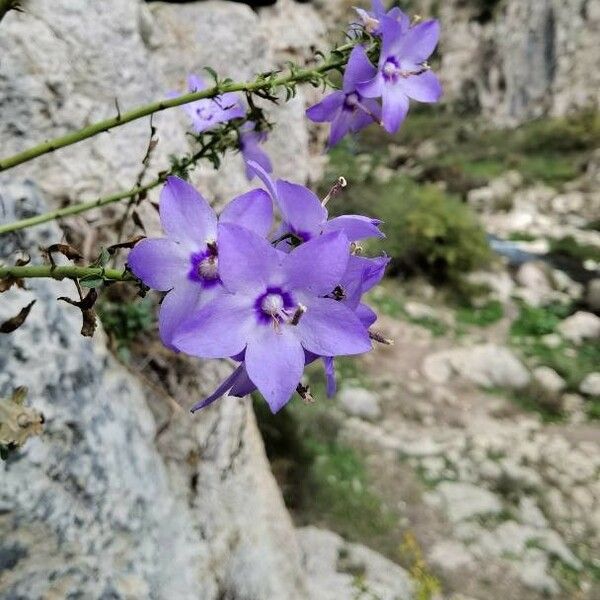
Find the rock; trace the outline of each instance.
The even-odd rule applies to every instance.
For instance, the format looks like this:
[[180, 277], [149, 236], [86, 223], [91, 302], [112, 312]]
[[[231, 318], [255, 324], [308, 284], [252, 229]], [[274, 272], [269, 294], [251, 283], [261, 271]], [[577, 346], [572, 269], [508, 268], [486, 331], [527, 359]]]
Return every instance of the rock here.
[[594, 372], [586, 375], [582, 381], [580, 385], [579, 390], [582, 394], [589, 396], [600, 396], [600, 372]]
[[544, 393], [553, 396], [558, 396], [562, 390], [566, 387], [566, 383], [562, 377], [552, 368], [545, 366], [539, 366], [534, 369], [532, 374], [534, 381]]
[[549, 302], [553, 296], [553, 290], [547, 272], [546, 267], [543, 263], [533, 262], [525, 262], [518, 270], [515, 276], [516, 281], [521, 287], [519, 294], [527, 303], [533, 306], [540, 306]]
[[439, 319], [438, 314], [436, 310], [432, 307], [428, 305], [418, 302], [414, 301], [407, 301], [404, 306], [404, 308], [409, 317], [416, 319]]
[[388, 183], [395, 175], [395, 171], [392, 169], [384, 165], [378, 165], [373, 171], [373, 176], [375, 180], [379, 183], [384, 184]]
[[[342, 598], [352, 598], [365, 594], [385, 600], [411, 600], [413, 596], [413, 588], [408, 572], [375, 552], [359, 544], [349, 544], [338, 535], [332, 532], [314, 527], [304, 527], [297, 531], [304, 556], [304, 560], [309, 584], [309, 593], [306, 597], [312, 600], [338, 600]], [[360, 583], [357, 583], [357, 576], [361, 576]]]
[[436, 493], [439, 497], [441, 502], [441, 506], [447, 514], [449, 519], [454, 523], [461, 521], [468, 520], [480, 516], [499, 514], [503, 509], [501, 501], [492, 493], [485, 489], [468, 483], [444, 481], [437, 486]]
[[431, 564], [445, 571], [453, 571], [458, 569], [469, 568], [473, 567], [475, 563], [473, 557], [467, 549], [462, 543], [450, 540], [441, 540], [434, 545], [429, 554], [428, 559]]
[[578, 344], [587, 339], [595, 339], [600, 337], [600, 317], [588, 312], [580, 311], [567, 318], [560, 323], [557, 328], [560, 334], [567, 340], [575, 344]]
[[437, 352], [426, 357], [422, 366], [423, 374], [432, 382], [438, 384], [447, 383], [454, 373], [478, 385], [485, 387], [502, 387], [517, 389], [525, 387], [530, 382], [530, 375], [524, 366], [508, 348], [491, 344], [484, 344], [463, 348], [459, 348]]
[[344, 387], [339, 394], [339, 402], [344, 411], [349, 415], [369, 420], [378, 420], [381, 416], [381, 410], [378, 396], [374, 393], [363, 388], [349, 387]]
[[420, 160], [427, 160], [436, 157], [439, 153], [439, 148], [436, 141], [432, 139], [427, 139], [420, 143], [416, 150], [416, 157]]
[[471, 283], [475, 285], [483, 285], [488, 287], [491, 291], [490, 297], [505, 304], [510, 300], [514, 288], [514, 284], [513, 280], [507, 271], [503, 270], [501, 271], [477, 271], [467, 274], [466, 278]]
[[600, 278], [596, 278], [591, 280], [588, 284], [585, 297], [585, 301], [590, 311], [596, 312], [600, 312]]
[[538, 506], [534, 499], [528, 496], [524, 496], [520, 499], [519, 506], [519, 512], [520, 520], [527, 525], [540, 529], [548, 527], [548, 521]]
[[559, 334], [552, 333], [541, 336], [540, 340], [545, 346], [549, 348], [554, 349], [558, 348], [564, 342]]
[[559, 214], [578, 213], [581, 211], [585, 203], [585, 197], [583, 193], [579, 191], [570, 192], [558, 195], [553, 198], [551, 203], [551, 207], [554, 212]]
[[531, 548], [526, 554], [523, 560], [520, 562], [518, 570], [520, 579], [526, 586], [543, 594], [554, 595], [560, 593], [560, 588], [557, 582], [548, 574], [549, 566], [547, 557], [544, 552], [535, 548]]

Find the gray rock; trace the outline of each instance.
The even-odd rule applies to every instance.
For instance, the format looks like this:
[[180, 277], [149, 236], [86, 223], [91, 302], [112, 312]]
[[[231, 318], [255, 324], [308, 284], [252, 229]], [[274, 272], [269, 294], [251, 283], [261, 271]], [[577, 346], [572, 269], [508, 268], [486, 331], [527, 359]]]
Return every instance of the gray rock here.
[[349, 387], [344, 387], [339, 394], [339, 402], [343, 410], [350, 415], [369, 420], [378, 420], [381, 416], [381, 410], [378, 396], [374, 393], [363, 388]]
[[588, 312], [580, 311], [567, 318], [560, 323], [557, 328], [560, 334], [567, 340], [575, 344], [580, 344], [583, 340], [600, 338], [600, 317]]
[[545, 366], [539, 366], [534, 369], [532, 373], [535, 384], [546, 394], [554, 396], [558, 395], [566, 386], [565, 380], [552, 368]]
[[454, 373], [478, 385], [485, 387], [504, 387], [518, 389], [526, 386], [530, 380], [530, 375], [524, 366], [508, 348], [491, 344], [484, 344], [463, 348], [459, 348], [437, 352], [430, 355], [425, 358], [422, 368], [424, 374], [431, 382], [439, 384], [447, 383]]
[[600, 278], [595, 278], [589, 282], [586, 292], [585, 300], [589, 309], [595, 312], [600, 312]]
[[543, 594], [551, 595], [555, 595], [560, 592], [560, 588], [557, 582], [548, 574], [549, 566], [547, 556], [540, 550], [533, 548], [528, 551], [525, 557], [521, 562], [518, 569], [520, 579], [526, 586]]
[[[377, 553], [359, 544], [349, 544], [338, 535], [332, 532], [314, 527], [306, 527], [298, 530], [297, 534], [304, 554], [304, 561], [308, 575], [309, 589], [308, 597], [312, 600], [338, 600], [342, 598], [353, 598], [365, 594], [384, 600], [411, 600], [413, 596], [413, 588], [408, 572]], [[362, 576], [359, 583], [356, 578], [357, 574]]]
[[501, 501], [494, 494], [483, 488], [467, 483], [446, 481], [439, 484], [436, 489], [436, 493], [439, 497], [441, 501], [441, 505], [447, 514], [449, 519], [454, 523], [480, 516], [497, 514], [501, 512], [503, 507]]
[[431, 564], [445, 571], [453, 571], [459, 569], [474, 567], [475, 563], [473, 556], [462, 543], [451, 540], [441, 540], [434, 545], [429, 554], [428, 558]]
[[581, 383], [579, 388], [580, 392], [586, 395], [591, 396], [600, 396], [600, 372], [595, 372], [587, 374]]

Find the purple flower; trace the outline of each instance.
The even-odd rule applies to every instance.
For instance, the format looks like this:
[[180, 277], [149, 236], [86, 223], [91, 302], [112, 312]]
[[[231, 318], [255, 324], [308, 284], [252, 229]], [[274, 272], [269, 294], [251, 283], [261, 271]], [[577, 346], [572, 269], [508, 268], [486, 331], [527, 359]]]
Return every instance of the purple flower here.
[[[376, 321], [377, 315], [365, 304], [360, 302], [362, 294], [373, 288], [382, 278], [389, 259], [385, 256], [371, 259], [362, 257], [349, 256], [346, 270], [339, 283], [329, 296], [353, 310], [366, 330]], [[232, 396], [242, 397], [256, 390], [255, 386], [248, 376], [244, 362], [209, 396], [195, 405], [192, 410], [195, 411], [206, 407], [227, 393]], [[332, 397], [336, 391], [336, 382], [334, 356], [321, 356], [305, 350], [305, 365], [309, 364], [322, 357], [325, 372], [327, 397]], [[244, 360], [243, 352], [237, 359]]]
[[[201, 194], [190, 184], [176, 177], [169, 177], [161, 192], [160, 203], [160, 220], [167, 237], [143, 239], [130, 251], [128, 258], [128, 265], [132, 272], [151, 288], [168, 292], [161, 305], [159, 316], [159, 331], [164, 344], [172, 348], [172, 337], [174, 329], [195, 309], [223, 292], [223, 288], [219, 272], [219, 245], [217, 219], [215, 212]], [[259, 188], [239, 196], [229, 203], [219, 217], [220, 223], [233, 223], [247, 228], [260, 236], [266, 236], [272, 227], [272, 203], [267, 193]]]
[[381, 35], [381, 21], [386, 17], [390, 18], [399, 22], [404, 32], [408, 30], [410, 26], [410, 18], [397, 7], [393, 7], [390, 11], [386, 12], [382, 0], [372, 0], [372, 10], [369, 12], [360, 8], [355, 8], [362, 21], [363, 26], [368, 33], [375, 35]]
[[379, 122], [381, 118], [381, 107], [376, 100], [364, 97], [357, 89], [359, 83], [372, 79], [377, 72], [369, 60], [363, 47], [357, 45], [351, 52], [343, 79], [343, 89], [330, 94], [317, 104], [309, 108], [306, 112], [307, 117], [316, 122], [331, 122], [331, 129], [328, 142], [330, 147], [336, 144], [347, 134], [357, 132], [375, 121]]
[[335, 232], [323, 235], [294, 249], [288, 254], [282, 253], [254, 232], [229, 223], [219, 225], [219, 275], [228, 293], [219, 296], [204, 306], [179, 328], [173, 339], [174, 346], [185, 353], [208, 358], [218, 358], [238, 355], [245, 350], [244, 363], [249, 378], [266, 399], [272, 411], [276, 412], [286, 404], [299, 383], [305, 364], [305, 351], [321, 356], [351, 355], [366, 352], [371, 348], [368, 332], [352, 310], [328, 296], [344, 274], [349, 260], [349, 241], [343, 233]]
[[[315, 194], [303, 186], [283, 180], [273, 181], [265, 171], [258, 164], [251, 162], [249, 164], [263, 182], [273, 201], [279, 208], [282, 218], [282, 225], [274, 235], [275, 239], [283, 240], [277, 247], [283, 250], [288, 250], [298, 243], [305, 242], [321, 235], [333, 232], [343, 232], [351, 242], [373, 237], [385, 237], [379, 229], [381, 221], [360, 215], [345, 215], [328, 220], [328, 211]], [[281, 239], [289, 236], [293, 239]]]
[[273, 171], [272, 164], [269, 157], [266, 153], [260, 146], [265, 140], [267, 136], [266, 132], [255, 131], [255, 123], [247, 122], [240, 128], [240, 150], [246, 166], [246, 176], [248, 180], [252, 180], [255, 175], [255, 171], [248, 164], [252, 162], [259, 164], [265, 172], [270, 173]]
[[427, 66], [426, 61], [435, 49], [439, 38], [439, 24], [435, 19], [418, 24], [404, 32], [400, 23], [387, 17], [382, 20], [382, 45], [377, 74], [370, 81], [359, 84], [358, 89], [366, 97], [373, 98], [382, 97], [382, 119], [384, 127], [390, 134], [397, 131], [406, 116], [409, 106], [409, 98], [422, 102], [437, 102], [442, 94], [440, 82]]
[[[183, 108], [190, 118], [192, 122], [194, 129], [198, 133], [211, 129], [217, 124], [229, 121], [235, 118], [240, 118], [245, 116], [245, 110], [238, 95], [232, 92], [228, 92], [213, 98], [202, 99], [183, 105]], [[194, 92], [203, 90], [207, 87], [204, 81], [199, 77], [195, 75], [189, 75], [188, 80], [188, 86], [189, 92]], [[172, 96], [177, 98], [178, 94], [172, 94]]]

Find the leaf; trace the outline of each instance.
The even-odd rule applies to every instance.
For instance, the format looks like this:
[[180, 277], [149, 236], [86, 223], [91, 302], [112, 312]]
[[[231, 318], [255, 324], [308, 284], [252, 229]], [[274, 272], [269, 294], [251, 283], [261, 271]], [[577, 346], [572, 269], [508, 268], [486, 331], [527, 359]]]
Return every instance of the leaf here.
[[79, 278], [79, 282], [82, 287], [89, 288], [94, 288], [99, 287], [103, 284], [104, 280], [102, 277], [95, 275], [89, 275], [80, 279]]
[[207, 66], [202, 68], [210, 75], [210, 76], [214, 81], [215, 86], [218, 86], [219, 82], [218, 75], [216, 71], [212, 68]]
[[138, 235], [131, 239], [124, 242], [119, 243], [112, 245], [107, 248], [108, 254], [113, 255], [119, 249], [124, 248], [128, 248], [128, 249], [132, 248], [139, 242], [147, 236], [142, 235]]
[[82, 313], [82, 322], [81, 335], [87, 337], [92, 337], [97, 325], [96, 318], [96, 314], [93, 309], [98, 297], [96, 290], [92, 288], [81, 301], [73, 300], [67, 297], [59, 297], [58, 299], [74, 306], [80, 309]]
[[71, 246], [67, 244], [59, 243], [48, 246], [45, 250], [48, 254], [59, 253], [63, 255], [70, 260], [80, 260], [84, 257], [75, 249]]
[[146, 231], [142, 221], [137, 211], [134, 210], [132, 213], [132, 219], [135, 225], [145, 232]]
[[17, 315], [9, 319], [0, 325], [0, 333], [10, 333], [14, 331], [20, 327], [24, 323], [32, 308], [36, 301], [37, 300], [32, 300], [29, 304], [22, 309]]

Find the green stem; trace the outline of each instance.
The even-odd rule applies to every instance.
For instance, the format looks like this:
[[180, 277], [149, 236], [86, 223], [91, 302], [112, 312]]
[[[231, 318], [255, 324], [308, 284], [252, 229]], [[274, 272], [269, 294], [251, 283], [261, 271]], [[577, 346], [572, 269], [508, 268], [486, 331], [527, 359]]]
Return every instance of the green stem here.
[[[17, 231], [38, 225], [64, 217], [78, 214], [114, 203], [129, 198], [135, 198], [137, 195], [145, 193], [163, 183], [174, 171], [173, 169], [162, 173], [155, 179], [144, 185], [136, 186], [128, 190], [115, 193], [92, 201], [73, 204], [66, 207], [45, 213], [13, 222], [0, 225], [0, 235]], [[197, 162], [206, 152], [210, 148], [209, 144], [198, 152], [180, 164], [178, 168], [185, 168]]]
[[107, 269], [100, 267], [55, 266], [47, 265], [6, 267], [0, 266], [0, 279], [9, 278], [50, 278], [59, 280], [67, 278], [72, 279], [79, 279], [90, 276], [95, 276], [105, 280], [116, 281], [136, 281], [135, 277], [127, 271], [122, 269]]
[[[345, 57], [339, 59], [327, 61], [315, 69], [295, 69], [287, 75], [274, 78], [259, 78], [252, 82], [218, 84], [205, 90], [185, 94], [176, 98], [158, 101], [138, 107], [114, 117], [97, 122], [79, 130], [45, 142], [9, 157], [0, 160], [0, 172], [11, 168], [56, 150], [79, 142], [114, 128], [166, 109], [182, 105], [202, 99], [215, 97], [228, 92], [252, 92], [269, 91], [282, 86], [312, 80], [316, 74], [321, 74], [341, 67], [347, 62]], [[347, 44], [337, 49], [338, 52], [344, 52], [351, 48], [354, 44]]]

